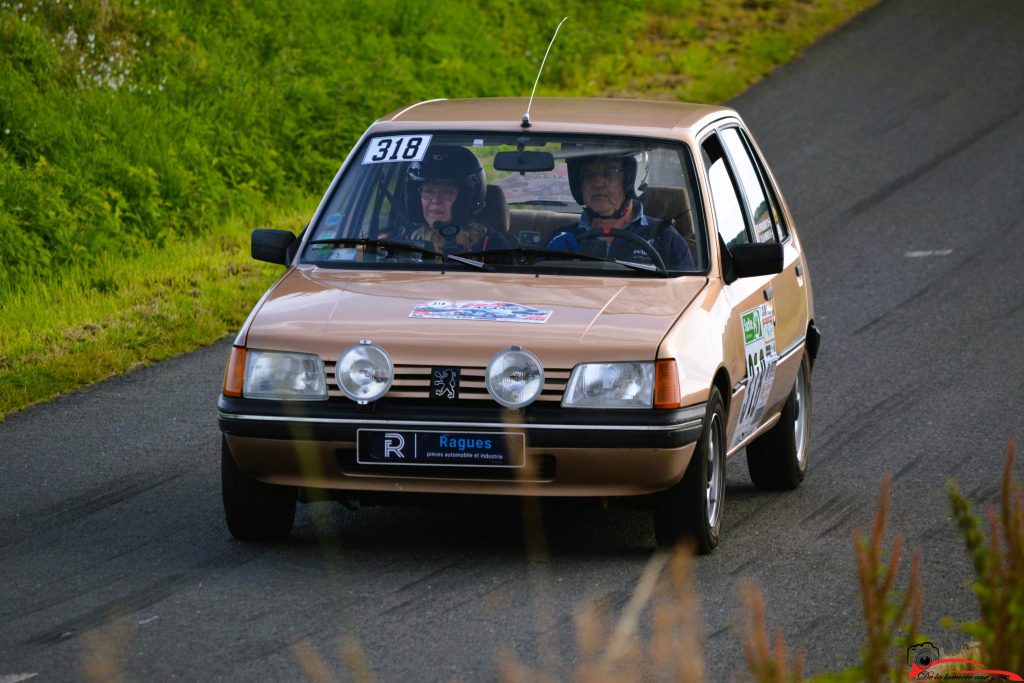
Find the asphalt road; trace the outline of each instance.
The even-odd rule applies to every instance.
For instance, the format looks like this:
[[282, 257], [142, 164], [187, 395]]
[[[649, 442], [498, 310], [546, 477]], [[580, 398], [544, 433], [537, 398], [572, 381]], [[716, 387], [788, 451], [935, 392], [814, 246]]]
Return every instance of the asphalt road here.
[[[803, 488], [780, 496], [753, 489], [741, 456], [730, 464], [722, 546], [696, 563], [694, 577], [705, 625], [707, 670], [713, 680], [743, 680], [742, 651], [733, 627], [743, 614], [737, 586], [749, 579], [763, 588], [770, 623], [805, 651], [811, 673], [855, 663], [862, 636], [852, 541], [853, 528], [868, 529], [884, 471], [894, 474], [890, 529], [923, 550], [924, 630], [944, 650], [962, 645], [964, 636], [937, 625], [939, 617], [974, 618], [978, 609], [966, 584], [971, 570], [950, 516], [944, 485], [954, 477], [974, 501], [995, 501], [1008, 437], [1024, 435], [1024, 286], [1024, 2], [903, 0], [881, 3], [734, 102], [763, 147], [793, 209], [807, 247], [824, 341], [816, 370], [812, 463]], [[547, 513], [538, 525], [516, 511], [375, 509], [354, 512], [322, 504], [303, 509], [291, 542], [277, 546], [233, 542], [223, 524], [219, 490], [219, 439], [214, 409], [228, 346], [220, 344], [12, 416], [0, 425], [0, 680], [70, 680], [121, 675], [130, 680], [293, 680], [305, 677], [293, 643], [306, 641], [335, 669], [342, 670], [340, 642], [357, 638], [378, 680], [491, 680], [502, 651], [566, 677], [573, 666], [572, 613], [583, 600], [601, 595], [621, 609], [652, 554], [653, 536], [647, 516], [634, 511], [566, 509]]]

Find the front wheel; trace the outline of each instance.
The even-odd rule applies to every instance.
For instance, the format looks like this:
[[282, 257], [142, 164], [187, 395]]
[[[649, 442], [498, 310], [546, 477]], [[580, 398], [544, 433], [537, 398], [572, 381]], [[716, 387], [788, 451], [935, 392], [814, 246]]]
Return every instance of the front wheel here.
[[804, 478], [807, 468], [810, 443], [811, 421], [811, 388], [809, 359], [804, 354], [794, 387], [783, 409], [779, 421], [767, 432], [749, 444], [746, 449], [748, 470], [754, 485], [763, 490], [789, 490], [797, 488]]
[[288, 487], [272, 485], [254, 479], [243, 472], [235, 462], [226, 440], [222, 436], [222, 461], [221, 466], [223, 502], [227, 525], [232, 535], [240, 540], [255, 541], [267, 541], [282, 540], [290, 534], [293, 524], [297, 501], [296, 491]]
[[691, 538], [700, 554], [710, 553], [719, 542], [725, 490], [725, 414], [723, 402], [718, 387], [712, 387], [707, 406], [702, 434], [686, 471], [680, 482], [660, 495], [654, 511], [654, 522], [657, 545], [667, 547]]

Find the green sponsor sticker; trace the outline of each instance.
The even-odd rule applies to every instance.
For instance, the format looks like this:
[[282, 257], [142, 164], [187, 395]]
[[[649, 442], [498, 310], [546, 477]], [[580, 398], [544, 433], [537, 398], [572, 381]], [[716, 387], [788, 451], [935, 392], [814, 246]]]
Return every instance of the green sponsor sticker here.
[[753, 309], [753, 310], [742, 314], [741, 319], [745, 340], [744, 344], [749, 344], [762, 336], [760, 309]]

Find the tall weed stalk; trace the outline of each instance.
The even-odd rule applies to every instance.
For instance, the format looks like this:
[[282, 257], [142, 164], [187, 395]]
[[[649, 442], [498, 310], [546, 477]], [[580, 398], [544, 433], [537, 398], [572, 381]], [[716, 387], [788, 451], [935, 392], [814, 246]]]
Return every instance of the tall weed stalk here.
[[[896, 590], [896, 581], [900, 566], [903, 541], [902, 535], [897, 535], [886, 558], [884, 541], [888, 510], [891, 474], [886, 473], [882, 482], [878, 505], [870, 538], [866, 540], [859, 529], [855, 530], [854, 541], [859, 582], [866, 633], [862, 652], [861, 671], [863, 679], [869, 683], [881, 683], [885, 681], [905, 681], [907, 676], [906, 649], [916, 643], [922, 610], [922, 594], [920, 586], [920, 548], [915, 549], [911, 563], [907, 588], [901, 597]], [[902, 645], [893, 662], [890, 656], [891, 648], [897, 644]]]
[[[612, 626], [612, 612], [604, 600], [590, 603], [578, 612], [575, 619], [577, 654], [572, 680], [582, 683], [624, 683], [646, 681], [663, 681], [699, 683], [705, 680], [702, 646], [703, 630], [692, 582], [692, 550], [678, 547], [671, 556], [661, 553], [655, 554], [648, 563], [630, 599]], [[509, 655], [500, 663], [500, 680], [504, 683], [521, 683], [559, 679], [552, 674], [532, 669]], [[649, 613], [649, 637], [643, 634], [642, 615]]]
[[776, 627], [773, 644], [769, 640], [762, 595], [760, 591], [752, 585], [747, 585], [742, 590], [743, 601], [748, 611], [748, 620], [744, 644], [744, 653], [748, 668], [755, 683], [798, 683], [802, 681], [803, 653], [799, 651], [795, 653], [791, 663], [781, 630]]
[[987, 541], [979, 517], [973, 512], [971, 504], [952, 480], [948, 485], [948, 494], [955, 519], [974, 567], [976, 576], [972, 589], [979, 601], [980, 620], [961, 624], [961, 629], [978, 640], [981, 660], [990, 668], [1024, 673], [1024, 486], [1013, 477], [1016, 454], [1016, 440], [1010, 438], [1001, 486], [1001, 497], [998, 513], [994, 505], [987, 506], [988, 536]]

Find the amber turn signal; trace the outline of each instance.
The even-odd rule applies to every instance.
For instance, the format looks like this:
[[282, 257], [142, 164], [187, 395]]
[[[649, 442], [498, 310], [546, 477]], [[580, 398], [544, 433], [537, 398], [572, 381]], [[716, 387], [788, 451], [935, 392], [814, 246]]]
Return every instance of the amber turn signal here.
[[656, 361], [655, 370], [655, 384], [654, 407], [660, 409], [670, 409], [679, 408], [681, 404], [680, 388], [676, 362], [674, 359], [662, 359]]
[[224, 381], [223, 394], [228, 397], [241, 397], [243, 388], [245, 361], [246, 351], [244, 347], [233, 347], [230, 356], [225, 373]]

